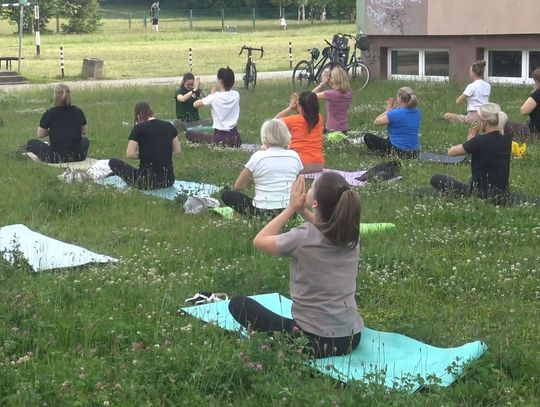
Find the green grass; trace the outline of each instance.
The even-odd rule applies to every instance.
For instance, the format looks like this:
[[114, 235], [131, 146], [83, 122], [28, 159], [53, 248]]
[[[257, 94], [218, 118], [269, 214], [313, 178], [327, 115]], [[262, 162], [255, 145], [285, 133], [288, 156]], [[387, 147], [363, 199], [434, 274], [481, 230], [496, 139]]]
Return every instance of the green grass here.
[[[134, 23], [132, 31], [128, 31], [127, 22], [116, 19], [105, 19], [103, 29], [99, 33], [84, 35], [43, 34], [41, 41], [41, 57], [36, 57], [34, 39], [31, 35], [24, 35], [21, 74], [34, 82], [48, 82], [61, 79], [60, 62], [60, 46], [64, 48], [66, 81], [80, 79], [83, 58], [96, 57], [105, 60], [105, 79], [179, 76], [189, 70], [188, 49], [193, 48], [193, 71], [198, 74], [214, 74], [220, 66], [228, 65], [236, 71], [240, 71], [245, 65], [246, 55], [238, 55], [242, 44], [265, 48], [264, 58], [254, 57], [260, 71], [289, 70], [288, 43], [292, 41], [294, 63], [308, 57], [307, 48], [324, 46], [324, 38], [331, 39], [336, 32], [355, 32], [354, 24], [320, 23], [316, 24], [292, 22], [287, 31], [280, 31], [276, 21], [265, 21], [257, 25], [257, 39], [254, 39], [254, 29], [249, 25], [240, 25], [239, 21], [228, 21], [227, 24], [238, 24], [238, 34], [221, 33], [221, 22], [207, 19], [198, 22], [190, 32], [188, 21], [162, 19], [158, 35], [151, 32], [149, 25], [147, 32]], [[18, 56], [18, 36], [10, 33], [14, 29], [5, 21], [0, 21], [0, 55]]]
[[[448, 347], [479, 339], [488, 343], [489, 352], [468, 368], [465, 376], [449, 389], [436, 388], [415, 395], [356, 384], [344, 387], [307, 369], [290, 345], [258, 336], [250, 342], [177, 313], [185, 298], [202, 289], [233, 294], [251, 294], [277, 291], [288, 295], [288, 260], [255, 253], [251, 241], [262, 224], [249, 218], [229, 222], [208, 213], [198, 216], [183, 215], [180, 203], [161, 200], [132, 191], [124, 193], [93, 184], [66, 184], [55, 179], [62, 171], [18, 157], [14, 150], [34, 134], [40, 115], [51, 103], [51, 91], [0, 93], [0, 137], [3, 142], [1, 182], [0, 225], [22, 223], [41, 233], [122, 259], [118, 265], [96, 266], [32, 275], [22, 263], [15, 267], [0, 261], [0, 405], [13, 406], [149, 406], [201, 404], [215, 406], [416, 405], [420, 406], [537, 405], [540, 399], [540, 373], [538, 308], [540, 299], [539, 253], [540, 221], [538, 209], [529, 207], [498, 208], [475, 200], [421, 198], [410, 192], [416, 187], [427, 186], [433, 172], [445, 173], [467, 180], [469, 165], [451, 166], [405, 161], [402, 169], [403, 181], [361, 187], [362, 219], [367, 222], [394, 222], [397, 226], [394, 232], [365, 236], [362, 241], [358, 290], [358, 307], [368, 327], [406, 334], [438, 346]], [[173, 117], [173, 86], [75, 91], [73, 102], [83, 108], [88, 118], [92, 157], [123, 157], [129, 130], [122, 122], [130, 122], [133, 103], [146, 99], [161, 118]], [[466, 127], [439, 122], [441, 112], [454, 110], [453, 101], [461, 89], [449, 84], [414, 83], [424, 115], [421, 142], [425, 149], [441, 152], [466, 138]], [[174, 159], [176, 178], [232, 185], [250, 154], [183, 144], [183, 153]], [[240, 131], [245, 142], [257, 142], [260, 124], [286, 106], [290, 90], [286, 82], [261, 82], [253, 94], [241, 91]], [[354, 94], [350, 125], [359, 131], [373, 130], [371, 122], [402, 83], [379, 81]], [[511, 186], [514, 191], [540, 196], [540, 148], [532, 143], [525, 157], [511, 162]], [[379, 162], [361, 146], [326, 146], [327, 165], [348, 170], [367, 168]], [[517, 110], [528, 91], [525, 87], [494, 87], [492, 99], [503, 105], [513, 119], [518, 119]]]

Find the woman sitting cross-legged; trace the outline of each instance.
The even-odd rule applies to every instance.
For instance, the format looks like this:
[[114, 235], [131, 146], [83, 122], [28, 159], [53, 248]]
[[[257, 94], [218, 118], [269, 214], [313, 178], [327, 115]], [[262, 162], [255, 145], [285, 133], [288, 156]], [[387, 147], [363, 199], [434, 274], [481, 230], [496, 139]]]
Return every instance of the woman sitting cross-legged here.
[[397, 103], [394, 108], [394, 98], [389, 98], [386, 103], [386, 110], [375, 119], [374, 125], [387, 125], [388, 137], [383, 138], [367, 132], [364, 136], [364, 141], [368, 150], [372, 151], [382, 156], [394, 155], [403, 158], [417, 158], [420, 147], [419, 136], [419, 131], [421, 120], [421, 112], [417, 107], [418, 100], [416, 95], [412, 89], [408, 87], [403, 87], [398, 90], [397, 99]]
[[[329, 71], [325, 70], [322, 74], [322, 81], [313, 91], [319, 99], [326, 100], [327, 119], [326, 128], [327, 132], [338, 131], [345, 133], [349, 130], [349, 110], [352, 98], [352, 92], [350, 86], [348, 74], [343, 68], [336, 66]], [[323, 86], [330, 86], [330, 89], [322, 91]]]
[[201, 81], [199, 77], [195, 77], [191, 72], [184, 73], [184, 75], [179, 89], [175, 93], [174, 100], [175, 98], [176, 118], [173, 123], [178, 130], [185, 130], [189, 127], [206, 126], [212, 126], [212, 120], [210, 119], [201, 120], [199, 114], [199, 110], [193, 106], [195, 101], [199, 100], [202, 96], [201, 89]]
[[[290, 133], [284, 123], [276, 119], [265, 121], [261, 128], [261, 139], [262, 145], [261, 150], [254, 153], [246, 164], [235, 183], [235, 191], [225, 191], [222, 195], [222, 199], [225, 205], [232, 207], [237, 213], [273, 217], [288, 205], [290, 190], [297, 176], [303, 167], [299, 155], [293, 150], [287, 149], [290, 139]], [[252, 181], [255, 186], [255, 198], [251, 199], [240, 191], [244, 190]]]
[[54, 107], [48, 110], [42, 115], [37, 132], [38, 139], [49, 137], [50, 145], [40, 140], [34, 139], [29, 140], [25, 147], [26, 151], [33, 153], [42, 161], [50, 163], [85, 161], [89, 147], [89, 140], [85, 136], [87, 128], [87, 122], [84, 114], [82, 110], [76, 106], [71, 104], [71, 95], [69, 87], [64, 84], [57, 84], [54, 88]]
[[[233, 297], [229, 304], [229, 310], [234, 318], [244, 327], [250, 330], [265, 332], [282, 332], [292, 335], [304, 335], [309, 342], [307, 351], [316, 358], [345, 355], [353, 351], [359, 344], [364, 323], [358, 312], [355, 296], [359, 257], [359, 245], [360, 201], [358, 195], [341, 175], [333, 172], [321, 174], [306, 194], [303, 175], [298, 177], [292, 188], [288, 207], [257, 233], [253, 243], [256, 249], [269, 255], [290, 257], [290, 294], [293, 300], [292, 319], [281, 316], [269, 310], [254, 300], [244, 296]], [[297, 212], [305, 218], [305, 223], [285, 233], [280, 233], [283, 227]]]
[[442, 193], [451, 193], [461, 196], [475, 195], [483, 199], [492, 200], [496, 203], [503, 202], [509, 193], [509, 182], [511, 149], [512, 141], [511, 137], [504, 134], [504, 129], [507, 119], [507, 115], [501, 111], [499, 104], [489, 103], [482, 106], [478, 112], [479, 124], [469, 130], [468, 140], [464, 144], [455, 145], [448, 150], [448, 155], [455, 156], [471, 154], [471, 169], [472, 175], [470, 182], [466, 184], [448, 176], [437, 174], [432, 177], [431, 184], [436, 190]]
[[[291, 136], [291, 141], [289, 147], [297, 152], [301, 159], [304, 167], [303, 173], [321, 172], [324, 166], [323, 141], [323, 117], [319, 112], [319, 102], [316, 94], [309, 91], [305, 91], [298, 95], [294, 93], [287, 108], [278, 113], [275, 117], [281, 119], [289, 129]], [[290, 116], [291, 112], [297, 113]]]
[[175, 180], [172, 160], [172, 156], [181, 153], [181, 146], [177, 135], [179, 131], [169, 122], [153, 118], [153, 112], [148, 104], [144, 102], [138, 102], [134, 108], [134, 120], [135, 124], [130, 134], [126, 154], [127, 159], [140, 159], [140, 164], [138, 169], [131, 166], [125, 162], [118, 159], [109, 159], [109, 165], [113, 173], [121, 178], [131, 186], [144, 190], [165, 188], [173, 185]]
[[538, 67], [532, 71], [532, 77], [534, 81], [534, 88], [533, 90], [523, 104], [520, 109], [521, 114], [525, 115], [529, 115], [529, 120], [524, 123], [508, 122], [507, 123], [504, 131], [514, 136], [512, 137], [523, 141], [527, 141], [531, 139], [540, 140], [540, 67]]

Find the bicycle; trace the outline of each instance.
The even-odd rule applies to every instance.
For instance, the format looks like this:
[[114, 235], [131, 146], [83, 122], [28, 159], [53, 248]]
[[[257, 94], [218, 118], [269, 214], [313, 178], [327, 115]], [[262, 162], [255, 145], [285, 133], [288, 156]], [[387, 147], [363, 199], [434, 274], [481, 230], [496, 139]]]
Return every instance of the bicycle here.
[[297, 63], [293, 71], [293, 87], [296, 87], [297, 83], [301, 88], [307, 88], [319, 81], [322, 73], [326, 69], [330, 69], [337, 65], [346, 70], [347, 68], [347, 60], [346, 56], [349, 49], [342, 47], [338, 47], [332, 44], [325, 39], [324, 41], [330, 46], [323, 49], [323, 58], [319, 60], [320, 52], [318, 48], [312, 48], [307, 50], [311, 56], [311, 61], [303, 60]]
[[356, 54], [358, 49], [365, 51], [369, 50], [369, 45], [367, 40], [367, 36], [360, 34], [355, 35], [345, 34], [340, 34], [341, 36], [349, 38], [354, 40], [355, 42], [354, 48], [347, 65], [347, 73], [351, 76], [353, 80], [357, 80], [361, 85], [360, 90], [365, 88], [369, 82], [370, 76], [370, 71], [367, 65], [363, 63], [361, 57], [359, 59]]
[[248, 47], [243, 45], [240, 51], [239, 56], [243, 53], [244, 50], [247, 50], [248, 54], [245, 69], [243, 74], [244, 88], [249, 89], [251, 85], [251, 90], [254, 90], [257, 80], [257, 75], [256, 64], [252, 60], [252, 51], [260, 51], [261, 53], [260, 58], [262, 58], [264, 54], [264, 50], [263, 47], [258, 48]]

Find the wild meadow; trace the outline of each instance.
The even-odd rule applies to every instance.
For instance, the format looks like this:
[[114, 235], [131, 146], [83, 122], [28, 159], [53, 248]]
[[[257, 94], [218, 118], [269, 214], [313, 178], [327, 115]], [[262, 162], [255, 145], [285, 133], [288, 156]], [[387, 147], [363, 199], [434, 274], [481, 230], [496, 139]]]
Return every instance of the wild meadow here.
[[[214, 406], [356, 406], [360, 405], [469, 406], [537, 406], [540, 400], [539, 313], [540, 297], [540, 209], [531, 205], [497, 207], [480, 201], [424, 196], [416, 188], [428, 187], [430, 176], [438, 171], [466, 180], [470, 173], [469, 164], [445, 165], [403, 160], [400, 181], [379, 183], [359, 188], [363, 222], [394, 222], [395, 230], [362, 237], [357, 298], [360, 313], [370, 328], [404, 334], [442, 348], [482, 339], [489, 347], [487, 354], [466, 368], [465, 375], [449, 388], [433, 386], [411, 395], [405, 390], [385, 388], [379, 384], [353, 383], [345, 386], [308, 368], [292, 343], [258, 334], [249, 341], [177, 312], [186, 299], [201, 290], [239, 294], [278, 292], [288, 296], [288, 260], [257, 254], [251, 243], [262, 222], [244, 217], [229, 221], [208, 212], [197, 216], [183, 214], [181, 202], [161, 200], [132, 191], [123, 192], [91, 183], [63, 183], [56, 178], [63, 171], [28, 160], [15, 151], [33, 135], [40, 117], [52, 101], [52, 90], [0, 93], [1, 182], [0, 225], [22, 223], [43, 234], [121, 259], [120, 263], [32, 274], [24, 261], [13, 265], [0, 260], [0, 406], [165, 406], [203, 405]], [[158, 118], [172, 118], [174, 83], [169, 86], [73, 91], [73, 102], [86, 111], [93, 158], [123, 157], [131, 125], [133, 104], [143, 99], [151, 104]], [[463, 89], [452, 84], [412, 83], [420, 98], [423, 120], [420, 139], [424, 150], [441, 152], [466, 138], [467, 126], [443, 123], [439, 118], [444, 111], [455, 111], [454, 99]], [[183, 153], [174, 160], [176, 178], [231, 186], [250, 155], [246, 152], [189, 145], [182, 139]], [[258, 143], [260, 124], [286, 106], [291, 89], [288, 81], [260, 81], [254, 93], [241, 92], [241, 116], [239, 127], [244, 142]], [[355, 93], [350, 117], [354, 135], [373, 130], [372, 121], [403, 82], [376, 82]], [[540, 147], [530, 142], [525, 156], [511, 162], [511, 189], [516, 192], [540, 196]], [[382, 161], [368, 153], [363, 145], [329, 144], [324, 147], [328, 167], [346, 170], [366, 169]], [[492, 97], [514, 120], [521, 120], [518, 110], [529, 88], [494, 86]]]

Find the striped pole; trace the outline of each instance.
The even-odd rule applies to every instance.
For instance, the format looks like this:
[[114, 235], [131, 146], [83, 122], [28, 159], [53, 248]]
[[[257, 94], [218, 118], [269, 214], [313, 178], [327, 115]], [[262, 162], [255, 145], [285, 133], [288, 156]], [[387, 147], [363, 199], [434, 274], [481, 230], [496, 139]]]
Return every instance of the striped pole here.
[[64, 66], [64, 51], [62, 45], [60, 48], [60, 58], [61, 76], [63, 80], [65, 75]]
[[292, 60], [293, 56], [292, 55], [292, 44], [293, 43], [289, 42], [289, 61], [290, 69], [292, 69], [292, 62], [293, 64]]
[[192, 48], [189, 48], [188, 58], [189, 60], [189, 69], [191, 73], [193, 70], [193, 55]]
[[39, 12], [39, 7], [37, 4], [34, 8], [35, 30], [35, 38], [36, 54], [38, 58], [40, 55], [40, 33]]

